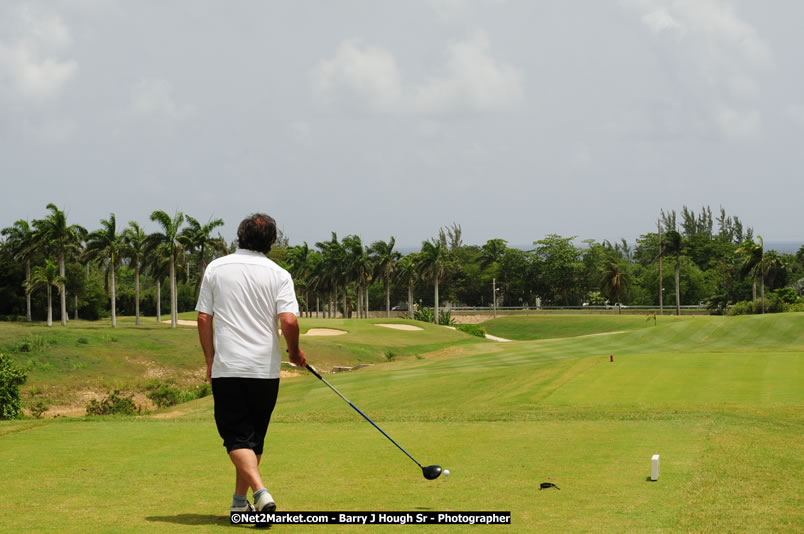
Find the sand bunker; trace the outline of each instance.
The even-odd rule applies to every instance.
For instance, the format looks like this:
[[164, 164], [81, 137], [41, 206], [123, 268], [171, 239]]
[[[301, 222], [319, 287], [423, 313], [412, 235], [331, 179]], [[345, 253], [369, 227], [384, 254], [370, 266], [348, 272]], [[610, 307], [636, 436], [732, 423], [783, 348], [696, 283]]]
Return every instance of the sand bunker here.
[[346, 331], [326, 328], [312, 328], [302, 335], [309, 336], [333, 336], [342, 335], [347, 333]]
[[412, 331], [420, 331], [424, 329], [416, 326], [404, 324], [376, 324], [376, 326], [395, 329], [399, 330]]

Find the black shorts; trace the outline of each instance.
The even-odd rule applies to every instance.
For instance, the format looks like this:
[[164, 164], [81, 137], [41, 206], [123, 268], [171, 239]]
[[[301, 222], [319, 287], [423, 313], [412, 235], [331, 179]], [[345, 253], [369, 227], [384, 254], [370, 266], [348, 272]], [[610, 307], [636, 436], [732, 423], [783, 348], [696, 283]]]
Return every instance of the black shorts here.
[[258, 455], [262, 454], [265, 436], [278, 395], [279, 379], [268, 379], [225, 377], [212, 379], [212, 388], [214, 400], [214, 414], [218, 431], [228, 452], [233, 450], [246, 448], [251, 449]]

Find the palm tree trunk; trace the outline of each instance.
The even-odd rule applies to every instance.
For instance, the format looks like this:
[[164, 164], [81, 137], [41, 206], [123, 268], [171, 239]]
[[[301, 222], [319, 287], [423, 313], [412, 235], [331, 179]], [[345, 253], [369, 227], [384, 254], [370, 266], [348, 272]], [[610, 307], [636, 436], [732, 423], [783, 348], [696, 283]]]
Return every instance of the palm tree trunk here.
[[157, 279], [156, 282], [156, 319], [157, 323], [161, 322], [161, 280]]
[[316, 295], [316, 313], [315, 317], [318, 318], [319, 316], [319, 297], [320, 296]]
[[344, 287], [343, 294], [343, 319], [347, 318], [347, 289], [348, 288]]
[[760, 279], [761, 294], [760, 292], [762, 303], [762, 312], [764, 315], [765, 311], [765, 303], [764, 282], [764, 277], [763, 275]]
[[171, 255], [170, 262], [170, 270], [171, 292], [170, 299], [171, 297], [171, 328], [177, 328], [176, 303], [176, 290], [175, 267], [175, 259], [173, 255]]
[[[67, 322], [66, 299], [66, 291], [65, 284], [63, 281], [60, 285], [60, 292], [61, 314], [61, 325], [66, 326]], [[65, 261], [64, 254], [62, 251], [59, 255], [59, 273], [61, 277], [65, 277]]]
[[756, 277], [754, 277], [753, 280], [752, 296], [752, 300], [754, 303], [757, 299], [757, 293], [756, 288], [757, 290], [756, 283]]
[[414, 316], [413, 311], [413, 284], [412, 282], [408, 284], [408, 318], [412, 320]]
[[47, 289], [48, 310], [47, 317], [47, 327], [51, 327], [53, 323], [52, 316], [53, 316], [52, 309], [52, 289], [49, 283]]
[[138, 261], [135, 270], [135, 324], [138, 325], [140, 324], [140, 266]]
[[386, 276], [385, 280], [385, 284], [386, 306], [386, 317], [390, 319], [390, 286], [388, 278]]
[[[27, 322], [32, 322], [31, 303], [31, 293], [26, 291], [26, 318]], [[31, 273], [30, 258], [26, 262], [26, 287], [30, 287], [30, 279]]]
[[110, 261], [110, 268], [111, 290], [111, 309], [112, 327], [116, 329], [116, 286], [114, 266], [114, 258], [112, 257]]
[[680, 280], [679, 276], [680, 270], [680, 263], [676, 261], [675, 268], [675, 278], [676, 300], [676, 304], [677, 316], [680, 316]]
[[434, 293], [434, 323], [439, 325], [439, 282], [438, 277], [435, 278]]
[[74, 310], [74, 319], [77, 320], [78, 320], [78, 296], [76, 293], [74, 296], [74, 305], [75, 303]]

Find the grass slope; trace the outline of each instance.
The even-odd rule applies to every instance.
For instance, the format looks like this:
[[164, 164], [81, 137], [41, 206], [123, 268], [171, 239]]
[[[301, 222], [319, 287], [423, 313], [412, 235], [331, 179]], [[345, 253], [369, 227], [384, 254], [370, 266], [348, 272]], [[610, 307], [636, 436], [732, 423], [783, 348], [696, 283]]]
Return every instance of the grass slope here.
[[[508, 532], [736, 532], [787, 532], [804, 530], [804, 476], [802, 357], [804, 350], [804, 314], [759, 317], [693, 317], [660, 321], [657, 325], [615, 335], [494, 344], [484, 341], [443, 347], [423, 359], [409, 358], [350, 373], [332, 375], [327, 378], [422, 463], [441, 463], [453, 476], [428, 483], [408, 459], [324, 386], [310, 375], [284, 380], [269, 436], [264, 475], [282, 510], [512, 510], [512, 526], [495, 528]], [[15, 531], [31, 526], [19, 511], [51, 489], [60, 495], [48, 514], [36, 514], [36, 528], [99, 532], [182, 531], [198, 532], [231, 529], [225, 514], [231, 494], [231, 468], [214, 429], [210, 399], [200, 399], [152, 417], [6, 422], [0, 426], [0, 529]], [[659, 482], [647, 482], [652, 453], [662, 454], [662, 473]], [[364, 324], [367, 345], [383, 347], [382, 328]], [[482, 527], [408, 527], [420, 532], [473, 532]], [[366, 527], [316, 527], [327, 532], [364, 532]], [[322, 346], [349, 343], [340, 336], [320, 339]], [[555, 482], [562, 490], [539, 491], [541, 481]], [[274, 526], [275, 531], [299, 531], [299, 527]]]

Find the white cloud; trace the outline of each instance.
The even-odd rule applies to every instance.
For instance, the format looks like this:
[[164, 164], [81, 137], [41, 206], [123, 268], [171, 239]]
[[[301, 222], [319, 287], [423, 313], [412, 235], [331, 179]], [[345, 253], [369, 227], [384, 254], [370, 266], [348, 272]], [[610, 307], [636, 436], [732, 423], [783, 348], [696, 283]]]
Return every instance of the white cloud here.
[[731, 138], [750, 137], [756, 135], [760, 132], [761, 123], [759, 111], [753, 109], [749, 110], [739, 110], [724, 106], [717, 111], [716, 120], [723, 134]]
[[40, 43], [61, 48], [68, 46], [72, 44], [72, 38], [70, 29], [66, 26], [59, 16], [55, 14], [41, 11], [29, 5], [25, 5], [20, 8], [19, 13], [19, 19], [27, 34]]
[[727, 137], [742, 137], [761, 132], [761, 115], [757, 108], [761, 92], [758, 76], [760, 70], [771, 68], [774, 62], [772, 50], [753, 26], [741, 19], [730, 4], [721, 0], [632, 0], [626, 4], [642, 13], [640, 21], [661, 39], [666, 35], [674, 36], [673, 47], [666, 50], [667, 57], [676, 59], [677, 76], [688, 87], [694, 87], [715, 126]]
[[465, 110], [478, 111], [506, 110], [517, 106], [523, 100], [522, 73], [513, 66], [499, 63], [491, 54], [490, 41], [485, 33], [477, 31], [469, 39], [449, 45], [444, 72], [408, 89], [403, 83], [403, 78], [393, 54], [382, 48], [348, 40], [341, 43], [334, 59], [321, 61], [312, 72], [313, 86], [317, 93], [334, 100], [343, 89], [362, 98], [371, 110], [383, 112], [408, 112], [428, 114]]
[[172, 85], [167, 80], [156, 78], [147, 78], [139, 81], [131, 90], [130, 107], [131, 112], [138, 115], [150, 115], [177, 120], [186, 119], [194, 114], [194, 106], [177, 104], [174, 98]]
[[18, 11], [15, 21], [19, 37], [14, 43], [0, 42], [0, 92], [13, 95], [24, 100], [39, 102], [56, 98], [67, 83], [74, 79], [78, 71], [78, 63], [72, 59], [59, 59], [54, 52], [68, 47], [72, 42], [70, 30], [57, 15], [40, 11], [25, 6]]
[[346, 40], [341, 43], [334, 58], [321, 61], [313, 73], [316, 89], [322, 93], [327, 93], [341, 86], [353, 91], [367, 100], [368, 106], [375, 111], [397, 111], [402, 94], [401, 79], [394, 56], [387, 51], [379, 47], [367, 45], [355, 40]]
[[683, 29], [679, 23], [662, 8], [659, 9], [646, 14], [641, 17], [642, 22], [648, 26], [652, 30], [657, 33], [667, 30], [674, 30], [683, 33]]
[[500, 64], [490, 53], [490, 41], [484, 32], [476, 32], [470, 39], [450, 45], [446, 74], [419, 86], [415, 90], [411, 102], [413, 110], [423, 112], [440, 112], [466, 108], [479, 111], [504, 110], [517, 106], [523, 98], [522, 77], [521, 72], [510, 65]]

